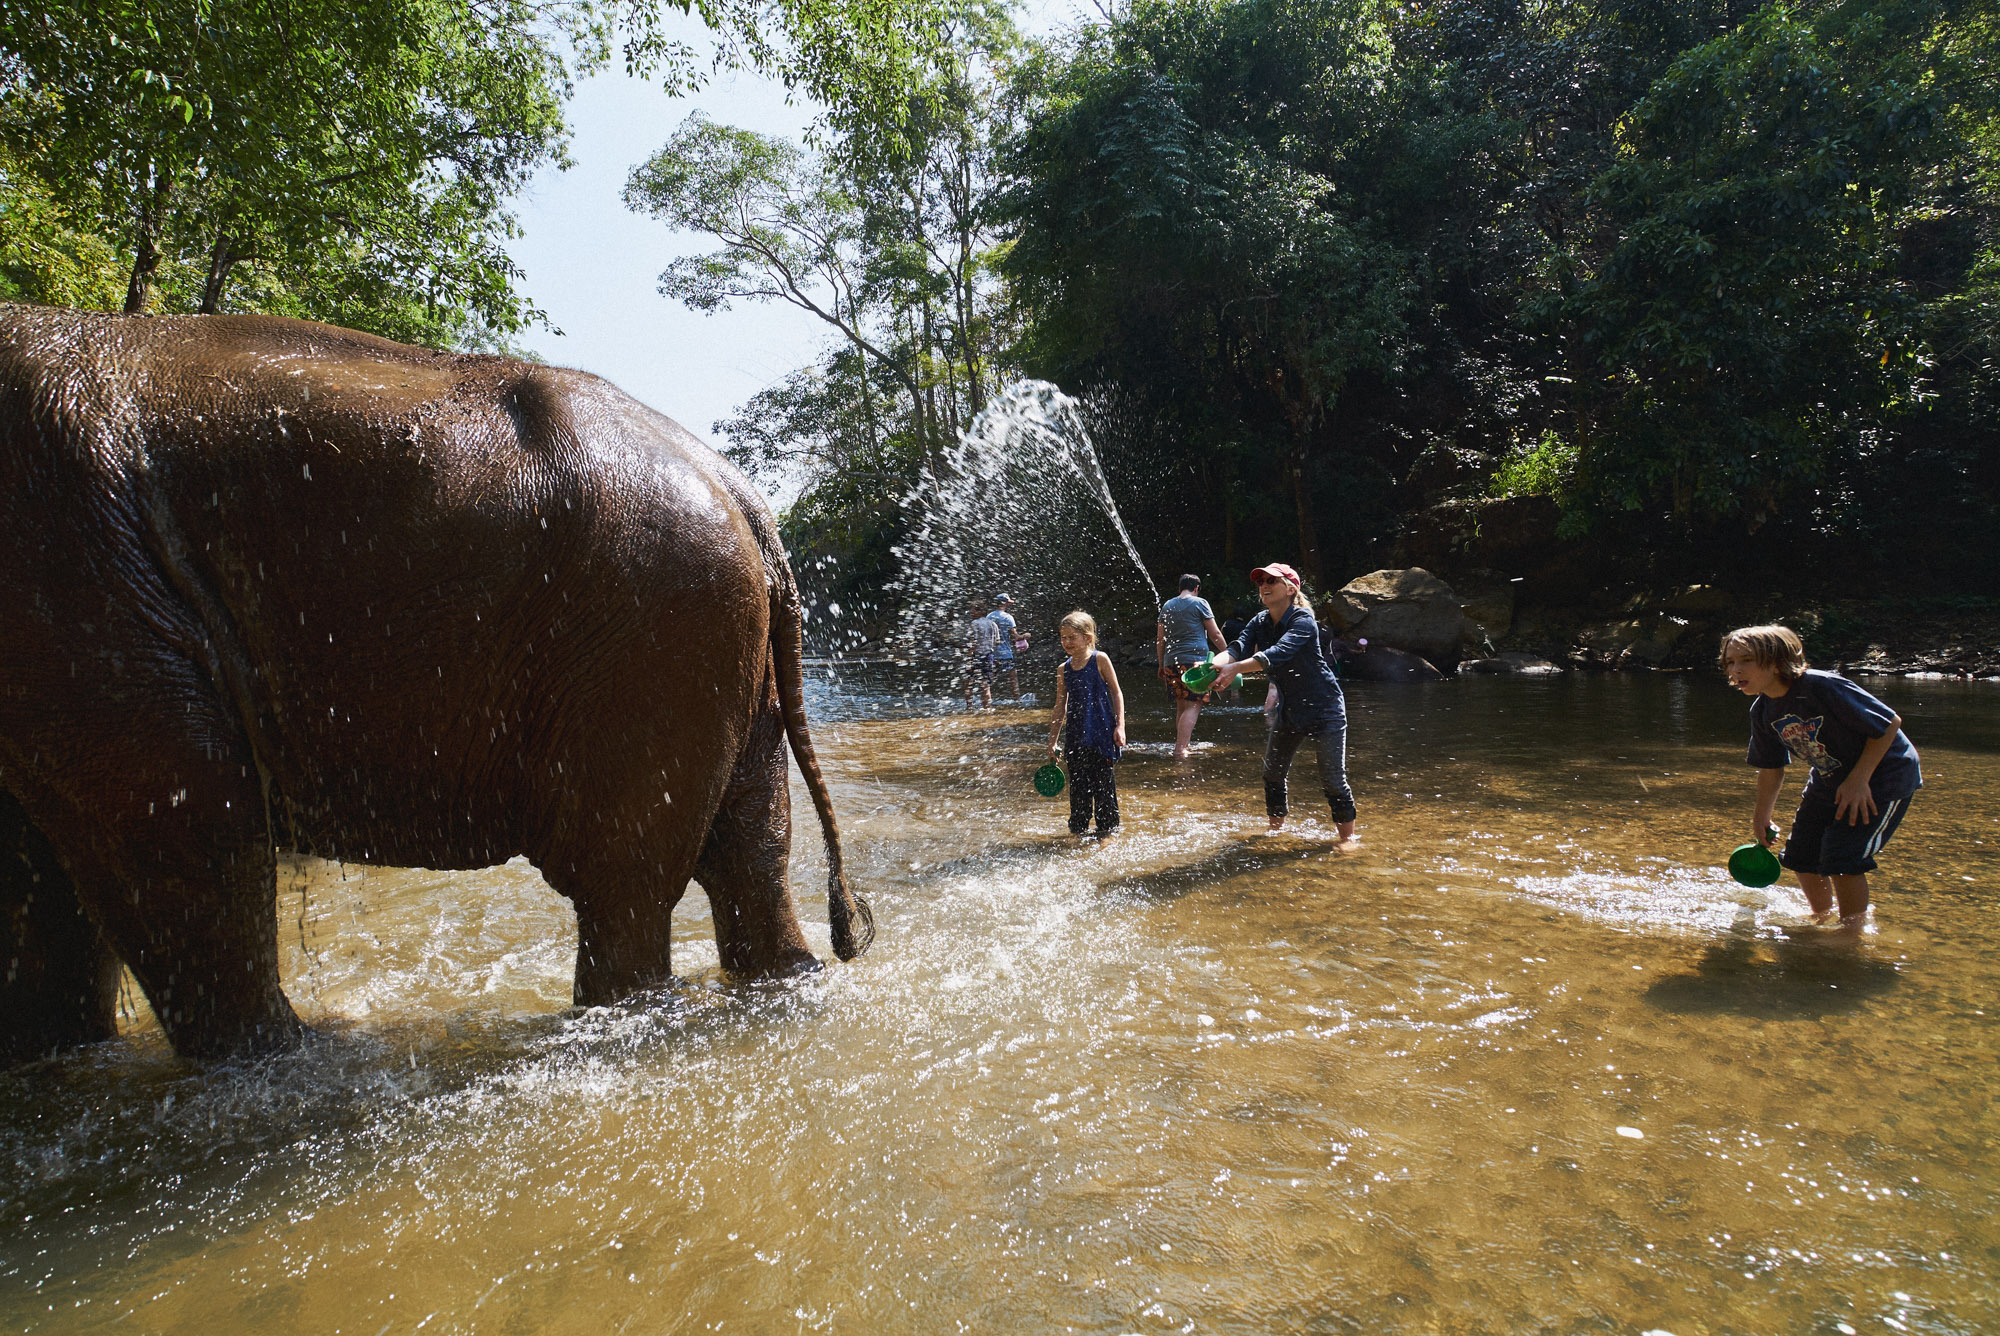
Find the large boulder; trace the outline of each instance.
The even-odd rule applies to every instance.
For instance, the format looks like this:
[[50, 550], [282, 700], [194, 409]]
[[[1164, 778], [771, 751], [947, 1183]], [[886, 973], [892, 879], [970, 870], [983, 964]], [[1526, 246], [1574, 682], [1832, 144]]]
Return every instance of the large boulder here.
[[1456, 664], [1465, 625], [1460, 600], [1449, 585], [1420, 566], [1399, 570], [1380, 570], [1350, 582], [1326, 601], [1321, 617], [1348, 639], [1366, 638], [1372, 647], [1403, 649], [1436, 664]]

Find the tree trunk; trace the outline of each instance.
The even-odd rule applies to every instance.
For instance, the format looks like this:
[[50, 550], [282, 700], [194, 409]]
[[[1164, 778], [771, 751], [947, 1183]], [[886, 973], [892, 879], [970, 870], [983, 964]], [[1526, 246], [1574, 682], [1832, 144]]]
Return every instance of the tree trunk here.
[[152, 167], [153, 179], [146, 202], [141, 209], [134, 259], [124, 309], [125, 314], [142, 314], [152, 305], [157, 272], [162, 255], [158, 247], [158, 238], [172, 190], [172, 179], [156, 162]]
[[211, 253], [209, 269], [199, 310], [201, 314], [219, 314], [221, 300], [226, 288], [230, 269], [240, 258], [235, 252], [233, 243], [226, 232], [220, 232]]
[[859, 385], [867, 430], [871, 467], [881, 468], [881, 436], [870, 381], [866, 352], [857, 348], [856, 353], [860, 369]]

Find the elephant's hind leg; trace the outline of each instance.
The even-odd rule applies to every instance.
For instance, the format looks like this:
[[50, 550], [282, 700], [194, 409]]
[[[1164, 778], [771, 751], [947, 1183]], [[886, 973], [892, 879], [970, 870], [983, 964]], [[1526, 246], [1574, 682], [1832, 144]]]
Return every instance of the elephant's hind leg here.
[[756, 717], [713, 822], [694, 873], [709, 897], [722, 967], [734, 974], [761, 976], [807, 972], [820, 968], [803, 935], [788, 884], [791, 826], [787, 744], [777, 696], [767, 688], [767, 701]]
[[695, 853], [693, 836], [669, 830], [651, 831], [623, 820], [614, 826], [610, 804], [585, 807], [567, 836], [530, 855], [551, 887], [571, 901], [579, 927], [572, 999], [577, 1006], [604, 1006], [671, 981], [671, 919], [684, 892]]
[[116, 992], [121, 968], [116, 955], [84, 911], [73, 884], [49, 843], [11, 794], [0, 790], [0, 1066], [31, 1060], [62, 1049], [116, 1037]]

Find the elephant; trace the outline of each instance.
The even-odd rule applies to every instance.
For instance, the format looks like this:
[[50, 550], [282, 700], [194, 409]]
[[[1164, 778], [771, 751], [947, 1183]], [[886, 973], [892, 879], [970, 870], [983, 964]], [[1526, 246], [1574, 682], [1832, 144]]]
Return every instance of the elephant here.
[[844, 875], [837, 823], [802, 704], [801, 598], [771, 510], [742, 474], [677, 424], [591, 375], [497, 356], [433, 352], [326, 325], [260, 316], [124, 316], [3, 305], [0, 312], [0, 871], [0, 1062], [112, 1036], [121, 965], [131, 970], [177, 1055], [204, 1058], [297, 1045], [305, 1032], [281, 987], [276, 946], [275, 868], [282, 850], [359, 863], [474, 870], [524, 854], [576, 911], [575, 1004], [605, 1005], [670, 979], [669, 920], [691, 877], [709, 894], [722, 967], [762, 977], [817, 969], [790, 896], [787, 743], [809, 789], [825, 842], [833, 951], [851, 961], [873, 942], [873, 917]]

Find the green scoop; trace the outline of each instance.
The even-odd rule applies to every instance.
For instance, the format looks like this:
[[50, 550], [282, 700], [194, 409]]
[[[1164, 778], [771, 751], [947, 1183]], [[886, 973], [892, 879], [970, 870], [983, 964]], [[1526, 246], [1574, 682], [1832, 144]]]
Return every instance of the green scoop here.
[[1205, 693], [1212, 687], [1219, 675], [1219, 670], [1213, 663], [1212, 653], [1200, 663], [1194, 665], [1183, 671], [1180, 676], [1181, 684], [1190, 692], [1197, 695]]

